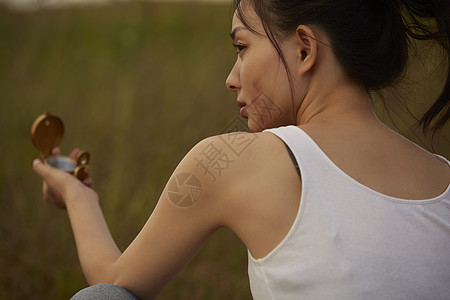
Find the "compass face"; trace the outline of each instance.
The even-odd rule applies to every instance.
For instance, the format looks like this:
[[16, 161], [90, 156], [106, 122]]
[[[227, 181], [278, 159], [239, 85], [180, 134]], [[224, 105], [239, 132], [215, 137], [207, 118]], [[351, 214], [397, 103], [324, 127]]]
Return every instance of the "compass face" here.
[[70, 172], [74, 171], [76, 167], [76, 164], [70, 158], [61, 156], [51, 156], [46, 158], [47, 163], [51, 166], [55, 168]]

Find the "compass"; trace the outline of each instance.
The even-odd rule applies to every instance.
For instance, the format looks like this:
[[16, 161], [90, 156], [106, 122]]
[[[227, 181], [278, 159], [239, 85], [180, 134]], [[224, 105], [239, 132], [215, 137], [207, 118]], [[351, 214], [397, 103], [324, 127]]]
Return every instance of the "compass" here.
[[36, 148], [40, 151], [40, 157], [42, 161], [53, 167], [69, 172], [80, 180], [84, 180], [87, 176], [87, 169], [90, 157], [89, 151], [80, 151], [75, 160], [68, 156], [56, 155], [52, 155], [52, 149], [56, 147], [61, 143], [64, 133], [64, 126], [62, 120], [58, 117], [47, 112], [39, 116], [32, 125], [31, 132], [31, 139]]

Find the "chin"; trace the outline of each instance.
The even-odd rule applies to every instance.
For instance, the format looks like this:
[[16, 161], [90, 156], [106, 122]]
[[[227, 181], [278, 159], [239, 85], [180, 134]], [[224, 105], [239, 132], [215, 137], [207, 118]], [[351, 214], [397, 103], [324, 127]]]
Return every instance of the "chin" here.
[[254, 120], [249, 118], [248, 121], [248, 128], [249, 128], [251, 132], [261, 132], [267, 129], [275, 128], [280, 126], [282, 125], [277, 125], [275, 124], [258, 122]]

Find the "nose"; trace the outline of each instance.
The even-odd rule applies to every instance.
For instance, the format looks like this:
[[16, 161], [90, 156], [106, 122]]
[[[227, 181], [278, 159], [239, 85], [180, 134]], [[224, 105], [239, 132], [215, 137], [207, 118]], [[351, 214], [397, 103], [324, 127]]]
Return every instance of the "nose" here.
[[236, 91], [241, 87], [240, 84], [240, 64], [239, 60], [237, 60], [229, 74], [226, 80], [226, 85], [228, 89], [234, 92], [238, 92]]

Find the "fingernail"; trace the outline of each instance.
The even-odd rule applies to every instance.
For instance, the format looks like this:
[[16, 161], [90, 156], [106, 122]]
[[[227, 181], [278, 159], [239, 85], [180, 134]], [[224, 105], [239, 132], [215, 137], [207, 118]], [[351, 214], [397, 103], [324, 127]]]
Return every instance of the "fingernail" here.
[[33, 161], [33, 165], [35, 165], [41, 162], [40, 159], [34, 159]]

